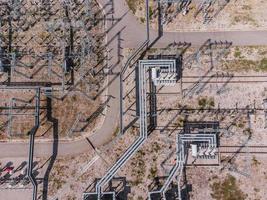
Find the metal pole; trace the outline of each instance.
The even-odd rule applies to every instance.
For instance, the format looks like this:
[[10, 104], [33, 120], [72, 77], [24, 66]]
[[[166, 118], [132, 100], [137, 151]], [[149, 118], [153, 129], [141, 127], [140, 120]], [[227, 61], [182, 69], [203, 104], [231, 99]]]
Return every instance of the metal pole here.
[[123, 119], [123, 75], [121, 72], [119, 77], [120, 81], [120, 133], [122, 136], [124, 132]]
[[10, 102], [9, 108], [8, 119], [8, 134], [10, 138], [12, 135], [12, 128], [13, 114], [13, 109], [14, 101], [16, 101], [12, 98]]
[[16, 65], [16, 54], [15, 53], [11, 53], [11, 59], [10, 68], [11, 66], [10, 73], [10, 80], [11, 78], [14, 73], [14, 72]]
[[33, 189], [32, 200], [36, 200], [37, 198], [37, 183], [35, 178], [32, 172], [33, 168], [33, 164], [34, 148], [34, 141], [36, 132], [39, 126], [40, 120], [39, 116], [40, 114], [40, 88], [37, 88], [36, 90], [35, 103], [35, 125], [30, 134], [29, 154], [28, 161], [28, 166], [27, 175], [33, 186]]
[[150, 25], [149, 20], [150, 22], [149, 15], [149, 0], [146, 0], [146, 21], [147, 35], [147, 40], [151, 39], [150, 38], [150, 37], [149, 30], [150, 32], [149, 27], [149, 23]]
[[52, 52], [49, 52], [48, 55], [48, 76], [51, 77], [52, 67], [52, 59], [53, 55], [52, 57]]

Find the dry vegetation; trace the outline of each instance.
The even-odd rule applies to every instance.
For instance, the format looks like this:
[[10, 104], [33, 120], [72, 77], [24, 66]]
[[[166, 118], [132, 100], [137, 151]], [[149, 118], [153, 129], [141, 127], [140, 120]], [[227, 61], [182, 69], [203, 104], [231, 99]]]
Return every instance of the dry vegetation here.
[[226, 175], [228, 176], [222, 180], [216, 180], [211, 186], [212, 190], [212, 194], [211, 195], [213, 199], [218, 200], [245, 200], [247, 196], [242, 192], [238, 186], [238, 184], [236, 178], [230, 175]]
[[242, 48], [238, 47], [234, 47], [231, 51], [223, 61], [223, 65], [222, 68], [226, 70], [231, 72], [248, 71], [252, 70], [258, 72], [266, 72], [267, 70], [267, 51], [266, 47], [248, 47]]

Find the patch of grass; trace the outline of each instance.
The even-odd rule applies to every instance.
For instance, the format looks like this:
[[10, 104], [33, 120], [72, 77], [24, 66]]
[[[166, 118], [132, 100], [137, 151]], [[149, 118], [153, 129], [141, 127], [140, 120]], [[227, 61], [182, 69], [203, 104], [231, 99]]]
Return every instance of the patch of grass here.
[[267, 71], [267, 58], [264, 58], [260, 61], [259, 68], [262, 72], [263, 71]]
[[145, 178], [146, 165], [144, 160], [143, 157], [145, 156], [145, 152], [141, 150], [139, 150], [136, 154], [134, 158], [132, 159], [131, 166], [132, 168], [131, 175], [134, 179], [135, 180], [131, 183], [135, 186], [136, 186], [142, 183], [144, 178]]
[[151, 169], [150, 167], [148, 178], [150, 179], [154, 179], [157, 175], [158, 172], [156, 167], [154, 165]]
[[241, 58], [241, 52], [238, 47], [235, 48], [234, 57], [237, 58]]
[[225, 62], [223, 67], [224, 69], [232, 72], [235, 71], [235, 72], [242, 71], [250, 71], [248, 70], [261, 71], [266, 72], [267, 70], [267, 58], [264, 58], [259, 61], [250, 60], [246, 59], [237, 59]]
[[209, 98], [205, 97], [202, 97], [198, 99], [198, 103], [199, 107], [203, 109], [206, 108], [213, 108], [215, 105], [214, 99], [213, 97]]
[[267, 50], [263, 50], [259, 49], [258, 54], [262, 56], [263, 56], [267, 55]]
[[119, 126], [117, 126], [112, 135], [114, 136], [112, 137], [116, 137], [120, 131], [120, 130]]
[[208, 103], [209, 107], [214, 107], [215, 105], [214, 98], [210, 98]]
[[238, 127], [242, 129], [246, 126], [245, 125], [243, 121], [241, 121], [237, 124], [237, 128]]
[[143, 197], [142, 196], [138, 196], [137, 199], [138, 200], [143, 200]]
[[140, 0], [126, 0], [127, 3], [129, 8], [133, 13], [134, 15], [136, 12], [138, 7], [142, 1]]
[[258, 26], [258, 25], [255, 19], [250, 16], [248, 12], [247, 14], [241, 14], [234, 16], [232, 23], [233, 25], [241, 23], [244, 24], [250, 24], [254, 26]]
[[201, 108], [205, 108], [207, 104], [207, 99], [205, 98], [199, 98], [198, 100], [198, 104]]
[[249, 128], [247, 128], [243, 130], [243, 134], [247, 136], [251, 136], [252, 134], [252, 130]]
[[151, 20], [153, 16], [153, 11], [152, 7], [149, 7], [149, 19]]
[[153, 142], [152, 147], [152, 152], [158, 153], [161, 149], [161, 147], [159, 143], [157, 142]]
[[150, 54], [156, 53], [158, 49], [156, 48], [151, 48], [149, 49], [148, 49], [147, 53]]
[[211, 185], [212, 193], [211, 195], [213, 199], [220, 200], [245, 200], [247, 196], [247, 195], [242, 192], [239, 188], [236, 180], [234, 176], [228, 175], [223, 181], [219, 181], [215, 182]]
[[244, 10], [251, 10], [253, 8], [249, 5], [243, 5], [242, 8]]
[[134, 126], [130, 127], [130, 130], [129, 131], [131, 135], [135, 136], [137, 134], [138, 130], [138, 128]]
[[57, 190], [61, 189], [62, 188], [65, 183], [66, 185], [66, 181], [58, 177], [54, 177], [50, 180], [53, 181], [53, 185], [52, 183], [53, 187], [54, 188]]
[[67, 196], [67, 200], [76, 200], [77, 198], [75, 196], [69, 195]]
[[73, 95], [71, 98], [73, 102], [77, 101], [77, 99], [76, 95]]
[[257, 160], [255, 156], [253, 156], [252, 161], [252, 165], [256, 167], [260, 165], [261, 163]]
[[184, 118], [182, 117], [178, 117], [176, 121], [175, 123], [174, 121], [174, 125], [178, 127], [183, 127], [184, 125]]

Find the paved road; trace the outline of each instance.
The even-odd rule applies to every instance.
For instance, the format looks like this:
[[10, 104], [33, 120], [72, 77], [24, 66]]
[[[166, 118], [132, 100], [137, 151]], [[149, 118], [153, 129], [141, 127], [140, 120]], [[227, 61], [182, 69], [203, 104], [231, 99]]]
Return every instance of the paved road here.
[[[113, 16], [114, 20], [119, 19], [117, 23], [112, 23], [111, 20], [107, 20], [107, 27], [109, 31], [107, 35], [108, 43], [108, 47], [110, 50], [110, 67], [113, 68], [112, 73], [108, 77], [109, 81], [108, 94], [112, 96], [111, 100], [109, 102], [106, 117], [102, 127], [93, 135], [89, 137], [90, 141], [97, 147], [107, 143], [111, 140], [112, 134], [118, 125], [119, 113], [119, 80], [116, 74], [120, 71], [121, 66], [119, 53], [121, 48], [134, 48], [139, 46], [145, 40], [146, 34], [146, 30], [145, 26], [141, 25], [128, 9], [125, 0], [114, 0], [114, 12]], [[208, 39], [219, 40], [226, 41], [224, 40], [232, 41], [234, 45], [267, 45], [267, 31], [227, 31], [225, 32], [182, 32], [164, 33], [163, 37], [160, 38], [154, 46], [157, 47], [164, 47], [168, 44], [174, 41], [189, 42], [193, 45], [201, 45]], [[58, 155], [60, 156], [76, 154], [92, 150], [92, 148], [86, 139], [82, 139], [78, 141], [66, 142], [59, 141], [58, 148]], [[28, 143], [1, 143], [0, 148], [0, 157], [12, 157], [27, 156], [28, 152]], [[53, 150], [53, 143], [51, 142], [40, 143], [36, 142], [35, 147], [35, 156], [50, 156]], [[112, 6], [108, 4], [109, 0], [99, 0], [99, 2], [107, 13]], [[158, 36], [157, 31], [151, 31], [151, 42]], [[107, 18], [111, 18], [110, 14]]]

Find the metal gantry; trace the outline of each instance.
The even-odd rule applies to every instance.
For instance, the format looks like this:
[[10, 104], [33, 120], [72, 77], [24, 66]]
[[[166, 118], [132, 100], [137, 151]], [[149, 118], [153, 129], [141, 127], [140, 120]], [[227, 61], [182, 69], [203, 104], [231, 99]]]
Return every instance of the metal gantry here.
[[[17, 97], [12, 96], [9, 100], [8, 103], [6, 101], [2, 100], [1, 107], [4, 110], [8, 110], [5, 112], [1, 112], [0, 115], [5, 117], [6, 115], [7, 120], [5, 123], [7, 127], [6, 134], [10, 139], [11, 137], [22, 133], [21, 130], [19, 132], [15, 132], [12, 127], [17, 127], [15, 128], [21, 127], [18, 125], [14, 126], [14, 118], [17, 117], [23, 117], [27, 120], [32, 119], [39, 113], [36, 113], [36, 108], [37, 104], [33, 104], [32, 102], [35, 97], [36, 99], [36, 93], [34, 96], [29, 98]], [[10, 86], [6, 87], [1, 87], [0, 89], [7, 92], [7, 91], [14, 90], [22, 91], [29, 90], [34, 91], [35, 89], [31, 87], [15, 87]], [[21, 123], [22, 119], [20, 119], [16, 121], [20, 123]], [[34, 108], [34, 112], [28, 112], [29, 110], [32, 111]], [[22, 123], [26, 123], [25, 121]]]
[[[222, 79], [228, 78], [228, 80], [226, 80], [224, 85], [220, 88], [217, 87], [217, 94], [219, 94], [225, 91], [225, 87], [234, 77], [234, 76], [230, 74], [226, 74], [222, 72], [217, 67], [219, 62], [222, 58], [224, 56], [229, 52], [231, 45], [232, 47], [232, 42], [226, 41], [211, 41], [211, 39], [208, 39], [201, 45], [199, 49], [198, 49], [192, 54], [185, 58], [184, 61], [183, 68], [196, 68], [198, 71], [198, 76], [199, 76], [198, 80], [194, 82], [191, 86], [184, 91], [183, 95], [184, 97], [189, 96], [193, 96], [194, 94], [198, 94], [203, 90], [205, 86], [208, 82], [214, 78], [218, 79], [219, 78], [224, 78]], [[206, 70], [202, 67], [200, 67], [204, 64], [202, 63], [210, 65], [209, 66], [208, 70]], [[208, 76], [213, 70], [214, 72], [215, 69], [216, 73], [214, 73], [210, 76]], [[205, 78], [209, 78], [209, 81], [205, 80], [205, 82], [203, 85], [203, 81]]]
[[[208, 23], [221, 12], [221, 10], [231, 1], [229, 0], [202, 0], [200, 4], [199, 4], [197, 9], [194, 15], [196, 18], [201, 12], [204, 20], [203, 23], [206, 24]], [[217, 9], [212, 11], [211, 7], [216, 5], [215, 4], [217, 1]]]
[[72, 136], [73, 138], [74, 134], [76, 128], [78, 124], [82, 118], [83, 117], [81, 113], [79, 113], [76, 118], [70, 129], [67, 131], [66, 135], [71, 138]]
[[[111, 195], [114, 200], [115, 198], [115, 192], [107, 192], [103, 191], [103, 187], [110, 181], [111, 181], [114, 176], [117, 172], [134, 154], [139, 148], [143, 144], [147, 137], [147, 121], [146, 110], [147, 112], [146, 105], [146, 79], [145, 74], [146, 76], [146, 71], [145, 66], [140, 64], [139, 61], [138, 79], [137, 81], [139, 82], [138, 87], [139, 94], [138, 95], [139, 102], [143, 102], [142, 103], [139, 108], [140, 115], [139, 120], [140, 128], [140, 132], [139, 136], [135, 141], [126, 151], [121, 157], [108, 171], [97, 183], [95, 187], [96, 192], [83, 192], [83, 199], [87, 200], [86, 199], [91, 196], [95, 197], [99, 200], [101, 199], [103, 195]], [[141, 44], [139, 48], [135, 50], [122, 69], [120, 73], [120, 131], [122, 135], [124, 131], [123, 124], [123, 86], [124, 76], [125, 72], [129, 66], [136, 63], [136, 57], [138, 60], [138, 55], [143, 52], [143, 50], [147, 48], [149, 44], [150, 40], [149, 15], [149, 4], [148, 0], [146, 0], [146, 11], [147, 37], [145, 41]], [[112, 5], [113, 7], [113, 2]]]
[[[189, 8], [190, 4], [195, 0], [157, 0], [158, 4], [160, 5], [160, 9], [162, 13], [162, 19], [161, 23], [162, 25], [167, 24], [173, 20], [177, 15], [177, 14], [181, 13], [185, 15], [189, 12]], [[198, 15], [202, 14], [201, 16], [203, 19], [203, 23], [206, 24], [208, 23], [221, 12], [221, 11], [229, 2], [229, 0], [196, 0], [197, 8], [196, 12], [194, 14], [194, 18], [198, 17]], [[169, 11], [170, 6], [174, 6], [176, 7], [174, 11], [170, 12]], [[213, 7], [213, 9], [210, 8]]]
[[174, 66], [174, 60], [139, 60], [138, 67], [138, 93], [137, 97], [139, 102], [139, 124], [140, 128], [139, 137], [135, 141], [124, 153], [120, 158], [108, 171], [97, 183], [95, 188], [96, 192], [85, 192], [83, 195], [83, 199], [86, 199], [91, 196], [96, 196], [98, 200], [100, 200], [105, 195], [112, 195], [113, 199], [115, 199], [115, 192], [107, 191], [109, 192], [103, 191], [103, 187], [109, 182], [111, 181], [114, 176], [121, 168], [135, 153], [142, 145], [148, 137], [148, 131], [147, 108], [147, 80], [146, 75], [148, 71], [154, 68], [161, 67], [168, 67], [172, 68]]
[[197, 15], [201, 12], [203, 12], [204, 24], [208, 19], [209, 21], [209, 15], [208, 17], [209, 12], [209, 8], [218, 0], [202, 0], [202, 1], [199, 5], [197, 10], [195, 14], [195, 17], [197, 17]]
[[[174, 18], [180, 11], [181, 7], [184, 3], [183, 4], [184, 0], [157, 0], [159, 4], [160, 8], [160, 13], [161, 11], [160, 15], [162, 16], [161, 22], [161, 26], [162, 25], [169, 23], [173, 17]], [[168, 9], [170, 5], [171, 4], [176, 4], [176, 12], [170, 16], [168, 13]]]
[[[91, 0], [81, 1], [83, 2], [69, 1], [54, 2], [48, 1], [37, 2], [33, 4], [29, 4], [24, 1], [8, 1], [0, 5], [4, 12], [0, 12], [1, 17], [0, 26], [1, 33], [0, 36], [0, 72], [6, 72], [9, 82], [16, 82], [16, 78], [29, 80], [34, 78], [43, 68], [47, 68], [48, 77], [44, 76], [40, 77], [41, 80], [49, 78], [51, 82], [60, 79], [62, 91], [64, 91], [66, 85], [71, 83], [69, 74], [67, 69], [74, 70], [74, 66], [69, 61], [75, 62], [75, 72], [81, 74], [85, 71], [84, 68], [88, 67], [86, 62], [92, 52], [95, 41], [89, 32], [91, 28], [88, 14], [92, 15], [92, 10], [88, 11], [91, 7]], [[28, 34], [28, 30], [36, 24], [42, 17], [46, 18], [48, 12], [50, 16], [44, 22], [39, 24], [44, 30], [40, 35], [36, 34]], [[34, 15], [28, 16], [26, 9], [28, 9], [32, 12], [36, 12]], [[58, 15], [59, 19], [51, 18], [51, 13]], [[70, 16], [70, 12], [76, 13]], [[53, 7], [58, 7], [56, 11]], [[50, 10], [46, 9], [51, 6]], [[59, 68], [63, 68], [60, 72]], [[35, 11], [40, 9], [40, 12]], [[53, 85], [59, 85], [58, 83]], [[36, 9], [31, 9], [33, 7]]]
[[3, 72], [4, 72], [4, 68], [3, 55], [3, 50], [2, 45], [3, 41], [2, 43], [3, 38], [2, 40], [3, 35], [2, 37], [3, 32], [2, 27], [2, 21], [0, 18], [0, 73]]
[[[162, 17], [161, 21], [161, 25], [168, 24], [173, 19], [177, 16], [177, 14], [181, 13], [184, 15], [186, 15], [189, 11], [189, 5], [191, 4], [192, 0], [157, 0], [158, 4], [160, 8], [160, 14]], [[168, 13], [168, 10], [171, 5], [173, 5], [176, 7], [174, 13]]]
[[114, 200], [115, 198], [115, 192], [107, 192], [103, 191], [103, 187], [110, 181], [111, 181], [114, 176], [123, 165], [134, 155], [136, 151], [140, 148], [147, 138], [148, 135], [147, 130], [147, 103], [146, 96], [147, 92], [146, 87], [147, 83], [146, 78], [146, 73], [147, 67], [152, 67], [149, 65], [147, 65], [141, 61], [139, 61], [139, 74], [138, 78], [139, 86], [139, 92], [138, 96], [140, 104], [139, 110], [140, 114], [139, 121], [140, 129], [139, 136], [135, 141], [125, 152], [120, 158], [108, 171], [97, 183], [95, 188], [96, 192], [91, 193], [85, 192], [83, 195], [83, 199], [87, 199], [87, 197], [92, 196], [96, 196], [98, 200], [101, 200], [102, 196], [112, 194]]

